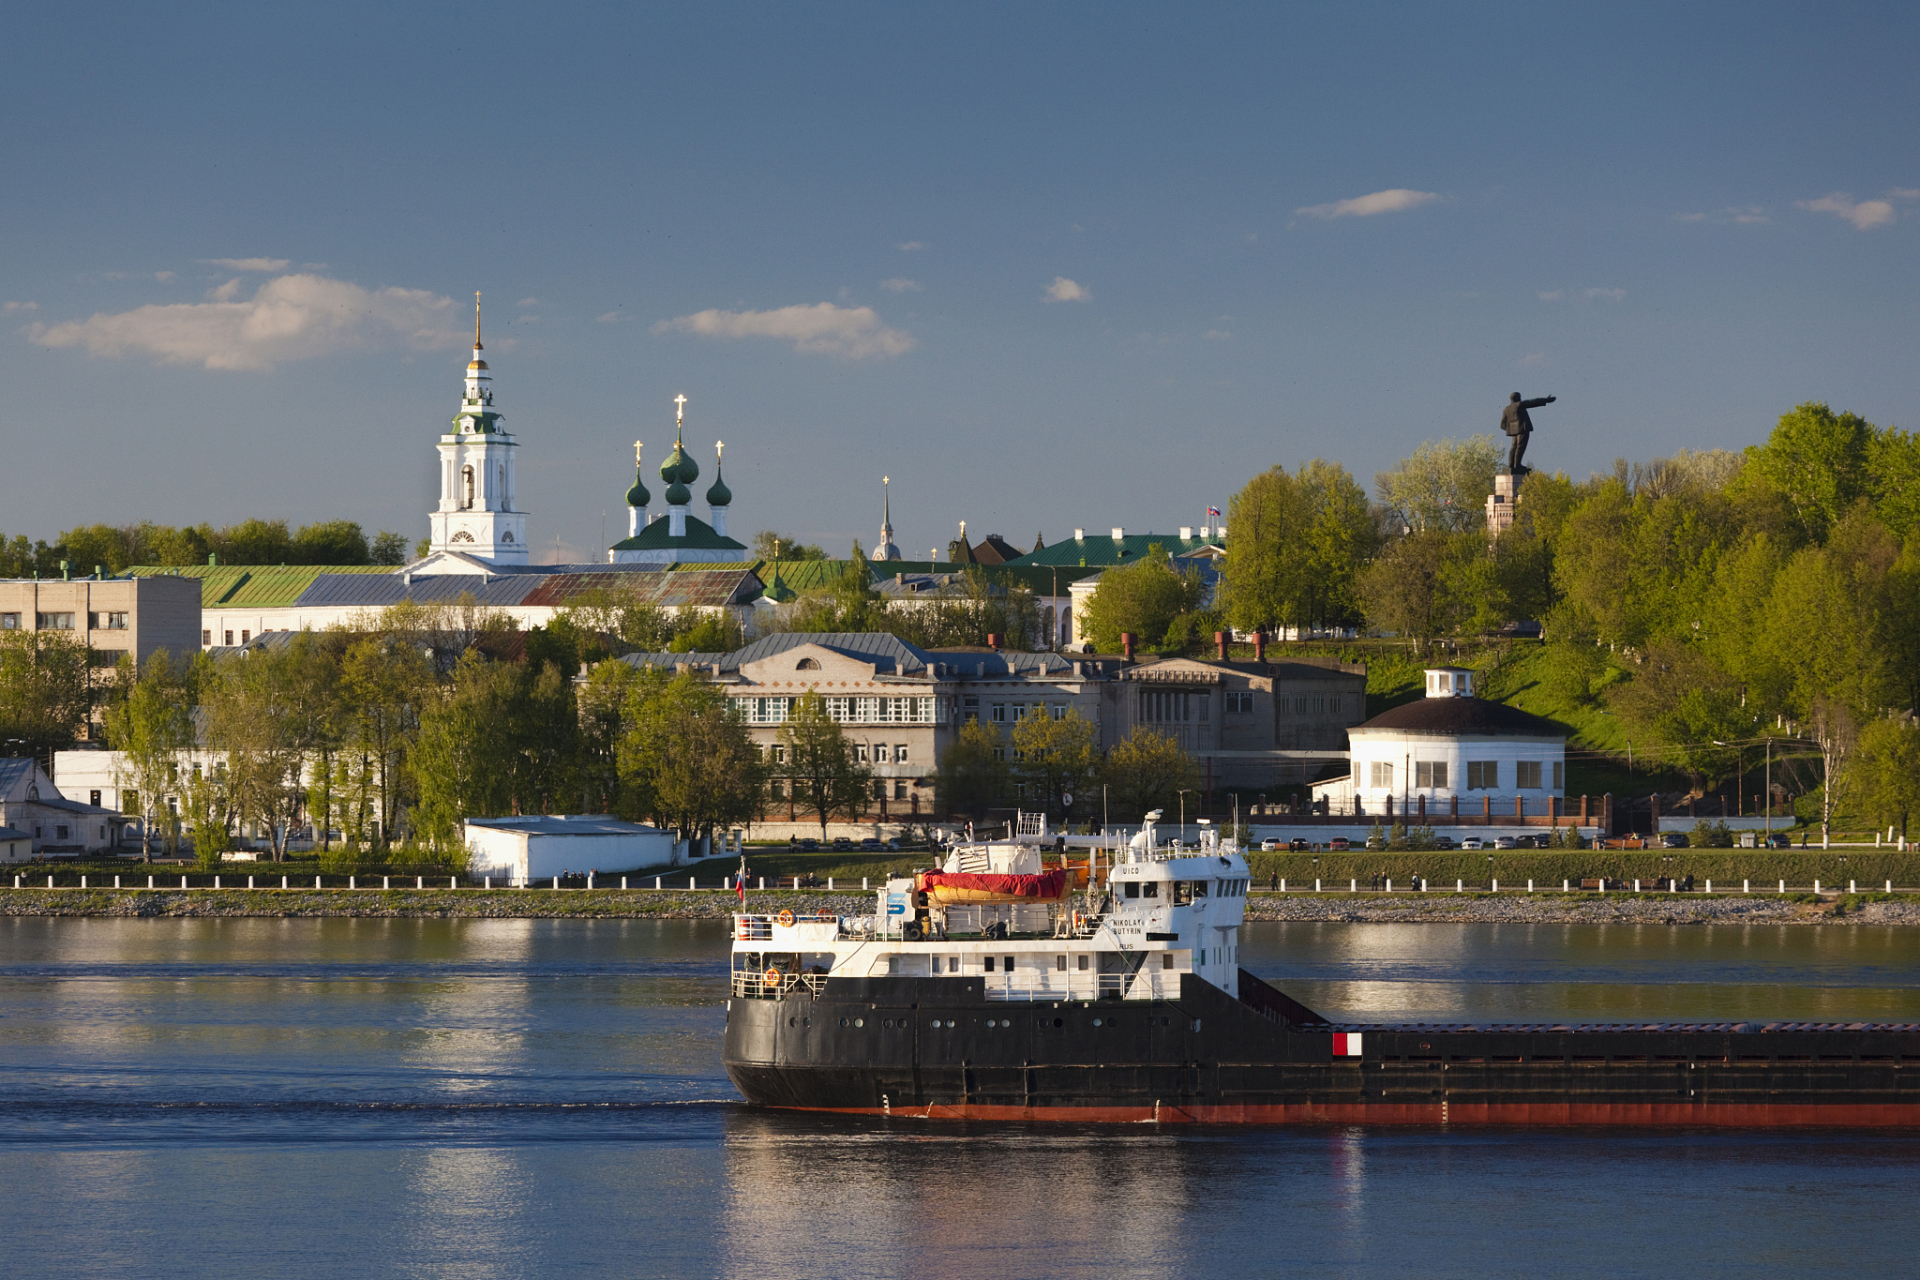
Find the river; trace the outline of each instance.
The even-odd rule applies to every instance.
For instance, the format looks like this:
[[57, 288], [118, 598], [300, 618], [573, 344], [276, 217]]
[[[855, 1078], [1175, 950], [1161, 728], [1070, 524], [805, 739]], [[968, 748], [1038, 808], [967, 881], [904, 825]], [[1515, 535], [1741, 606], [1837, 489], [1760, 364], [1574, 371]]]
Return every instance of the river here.
[[[1899, 1224], [1920, 1184], [1920, 1134], [1187, 1128], [952, 1125], [758, 1114], [741, 1106], [719, 1066], [726, 925], [709, 921], [0, 918], [0, 1202], [7, 1210], [9, 1276], [336, 1277], [436, 1276], [1009, 1277], [1475, 1276], [1845, 1276], [1909, 1273], [1911, 1248]], [[1361, 1019], [1920, 1019], [1920, 930], [1885, 927], [1250, 924], [1241, 960], [1312, 1007]]]

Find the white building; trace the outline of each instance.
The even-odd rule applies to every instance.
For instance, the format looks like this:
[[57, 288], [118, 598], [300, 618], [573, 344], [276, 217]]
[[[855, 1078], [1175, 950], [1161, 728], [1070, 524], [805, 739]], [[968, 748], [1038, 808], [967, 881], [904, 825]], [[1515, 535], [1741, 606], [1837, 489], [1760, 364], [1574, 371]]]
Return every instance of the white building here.
[[636, 443], [636, 480], [625, 496], [629, 507], [629, 536], [608, 550], [608, 563], [650, 565], [735, 563], [747, 560], [747, 547], [728, 536], [727, 522], [732, 495], [720, 475], [724, 444], [716, 441], [716, 476], [706, 495], [710, 519], [704, 522], [691, 515], [692, 486], [699, 477], [699, 466], [685, 450], [683, 440], [685, 395], [676, 396], [676, 440], [671, 454], [660, 470], [660, 478], [666, 485], [664, 515], [649, 517], [650, 496], [639, 468], [640, 443]]
[[465, 824], [465, 838], [470, 853], [469, 876], [520, 885], [566, 873], [617, 872], [677, 866], [677, 842], [670, 832], [604, 815], [531, 815], [527, 816], [469, 819]]
[[1351, 770], [1349, 776], [1315, 785], [1314, 800], [1325, 800], [1332, 814], [1360, 813], [1423, 816], [1431, 823], [1444, 823], [1448, 816], [1546, 816], [1550, 799], [1565, 801], [1565, 728], [1547, 719], [1472, 695], [1472, 670], [1451, 667], [1426, 670], [1426, 697], [1389, 710], [1349, 730]]

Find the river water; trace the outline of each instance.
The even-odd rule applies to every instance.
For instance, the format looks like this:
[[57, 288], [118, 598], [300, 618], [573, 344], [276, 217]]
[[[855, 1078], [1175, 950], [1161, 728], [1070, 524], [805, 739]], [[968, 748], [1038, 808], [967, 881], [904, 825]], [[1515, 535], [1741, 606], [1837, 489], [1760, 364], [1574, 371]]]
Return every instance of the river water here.
[[[740, 1106], [718, 1063], [727, 940], [721, 921], [69, 920], [0, 919], [0, 1271], [9, 1276], [218, 1277], [559, 1276], [1200, 1278], [1256, 1276], [1858, 1276], [1914, 1273], [1905, 1221], [1920, 1185], [1920, 1134], [1305, 1129], [1230, 1130], [964, 1125], [760, 1114]], [[1241, 960], [1312, 1007], [1361, 1019], [1920, 1019], [1920, 930], [1866, 927], [1250, 924]]]

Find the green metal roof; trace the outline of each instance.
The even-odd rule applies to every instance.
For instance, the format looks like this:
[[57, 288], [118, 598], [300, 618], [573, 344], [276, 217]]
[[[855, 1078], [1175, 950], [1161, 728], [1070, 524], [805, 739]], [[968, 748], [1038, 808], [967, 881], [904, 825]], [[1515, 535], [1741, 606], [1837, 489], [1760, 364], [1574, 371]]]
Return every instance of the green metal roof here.
[[1083, 560], [1087, 567], [1098, 568], [1135, 562], [1146, 557], [1151, 546], [1158, 544], [1170, 555], [1179, 555], [1213, 546], [1225, 546], [1225, 537], [1203, 539], [1197, 538], [1181, 539], [1175, 534], [1144, 533], [1123, 535], [1119, 540], [1107, 535], [1091, 535], [1078, 539], [1067, 539], [1039, 549], [1008, 564], [1007, 568], [1025, 568], [1043, 566], [1080, 566]]
[[968, 565], [946, 561], [901, 561], [873, 562], [871, 566], [877, 581], [890, 578], [899, 573], [914, 574], [951, 574], [975, 569], [986, 574], [990, 582], [1014, 581], [1039, 595], [1053, 595], [1056, 582], [1061, 593], [1074, 581], [1098, 573], [1103, 566], [1080, 566], [1076, 564], [1031, 564], [1024, 558], [1009, 565]]
[[681, 538], [670, 537], [671, 517], [663, 516], [648, 523], [638, 534], [614, 544], [614, 550], [692, 549], [697, 550], [745, 550], [745, 545], [719, 534], [708, 524], [689, 514], [685, 518], [686, 534]]
[[128, 568], [125, 573], [143, 576], [174, 575], [201, 579], [202, 584], [202, 607], [291, 607], [319, 575], [326, 574], [394, 574], [394, 566], [270, 566], [194, 565], [190, 566], [137, 566]]

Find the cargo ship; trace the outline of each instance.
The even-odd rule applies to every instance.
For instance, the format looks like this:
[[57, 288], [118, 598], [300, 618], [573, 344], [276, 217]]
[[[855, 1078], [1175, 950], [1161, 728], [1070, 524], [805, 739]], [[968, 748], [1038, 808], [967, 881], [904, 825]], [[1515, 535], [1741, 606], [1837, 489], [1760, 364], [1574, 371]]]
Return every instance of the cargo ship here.
[[1075, 856], [1037, 820], [1025, 820], [1009, 840], [954, 844], [939, 867], [886, 881], [869, 916], [744, 912], [735, 917], [723, 1065], [750, 1105], [912, 1117], [1031, 1121], [1709, 1126], [1920, 1126], [1920, 1024], [1752, 1022], [1672, 1024], [1360, 1024], [1325, 1018], [1239, 966], [1238, 943], [1250, 879], [1243, 852], [1210, 827], [1192, 844], [1158, 841], [1153, 815], [1127, 843]]

